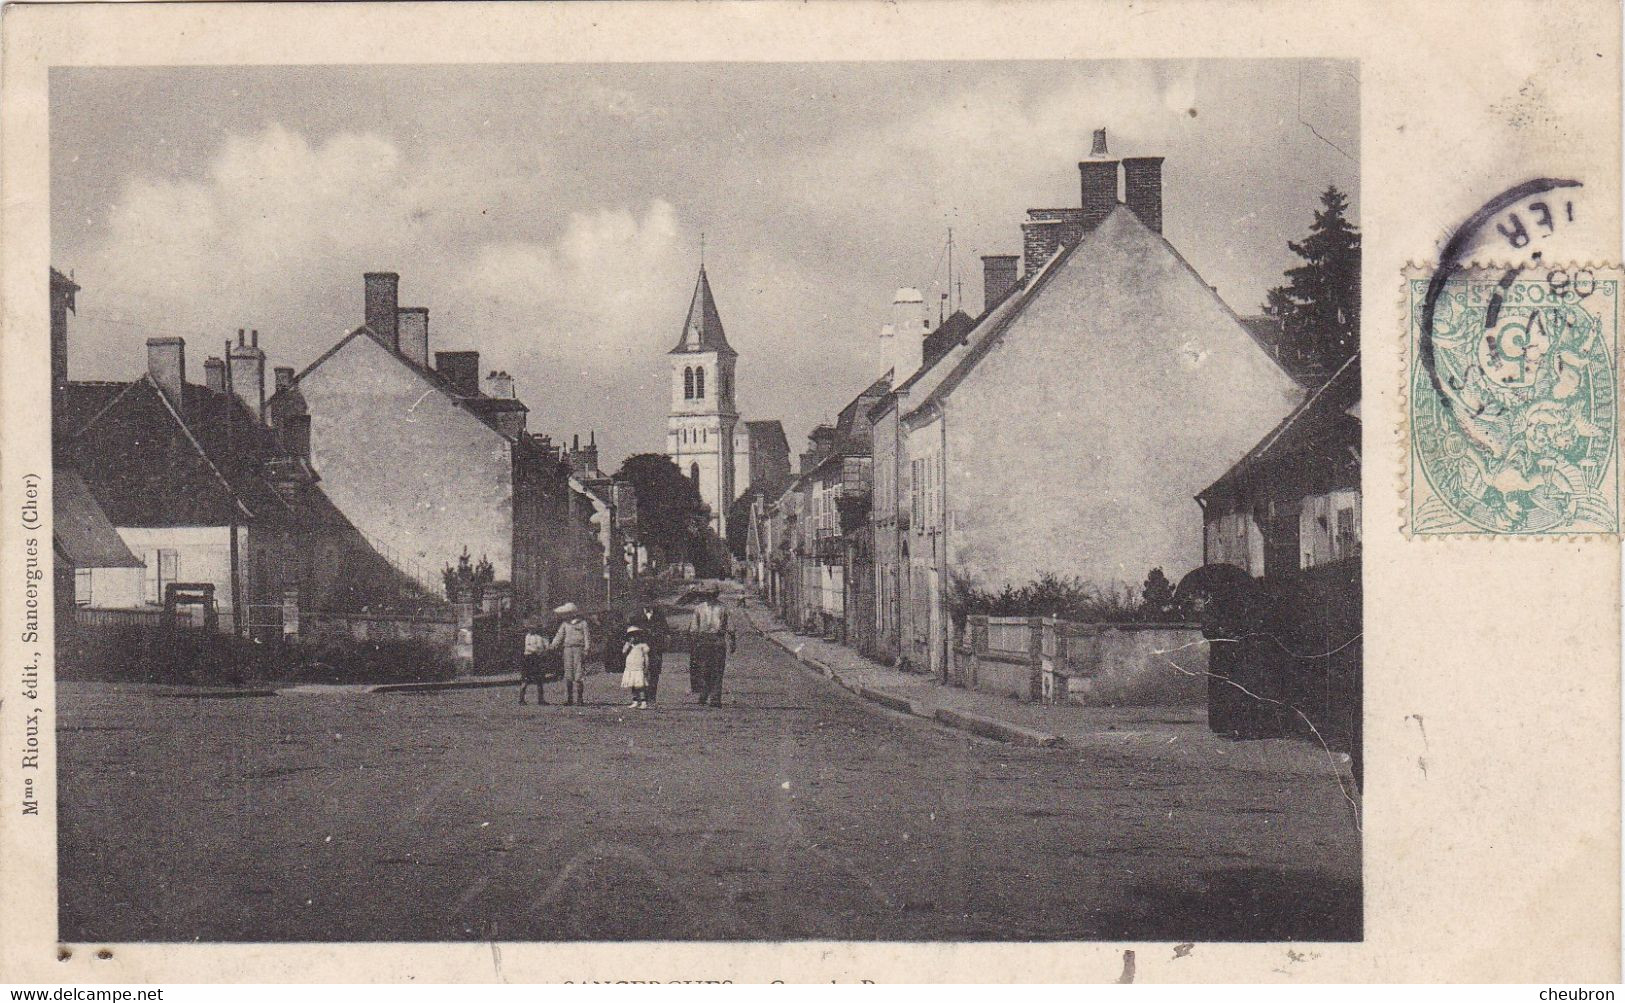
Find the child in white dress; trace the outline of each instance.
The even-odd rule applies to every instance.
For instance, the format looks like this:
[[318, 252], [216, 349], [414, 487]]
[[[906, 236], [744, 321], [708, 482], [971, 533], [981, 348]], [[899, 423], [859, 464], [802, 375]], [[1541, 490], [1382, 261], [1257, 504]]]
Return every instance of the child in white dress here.
[[623, 648], [625, 656], [624, 669], [622, 675], [622, 687], [631, 689], [633, 700], [629, 706], [640, 709], [646, 708], [647, 673], [647, 669], [650, 653], [650, 647], [641, 629], [634, 625], [628, 628]]

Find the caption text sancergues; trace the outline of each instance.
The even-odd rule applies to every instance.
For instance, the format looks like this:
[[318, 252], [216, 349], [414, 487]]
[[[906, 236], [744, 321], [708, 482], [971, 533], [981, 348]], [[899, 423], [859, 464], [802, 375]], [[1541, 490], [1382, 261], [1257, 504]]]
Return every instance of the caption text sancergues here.
[[24, 726], [19, 752], [21, 771], [21, 809], [23, 815], [40, 815], [37, 775], [40, 769], [41, 743], [40, 669], [43, 657], [40, 648], [40, 616], [45, 573], [45, 560], [40, 533], [44, 525], [40, 510], [41, 480], [39, 474], [24, 474], [24, 500], [21, 511], [21, 524], [24, 531], [24, 619], [19, 638], [23, 647], [19, 691], [23, 702]]

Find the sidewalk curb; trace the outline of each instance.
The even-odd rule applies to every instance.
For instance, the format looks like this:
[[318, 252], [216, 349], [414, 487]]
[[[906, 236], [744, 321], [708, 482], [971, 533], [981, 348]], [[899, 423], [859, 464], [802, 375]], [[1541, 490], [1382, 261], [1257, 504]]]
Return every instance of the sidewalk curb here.
[[763, 636], [800, 662], [862, 698], [892, 710], [933, 721], [942, 725], [1005, 743], [1050, 749], [1064, 743], [1057, 735], [975, 714], [944, 708], [916, 707], [915, 701], [862, 684], [849, 685], [828, 666], [804, 651], [804, 646], [794, 646], [784, 635], [795, 636], [786, 629], [763, 629], [752, 616], [752, 623]]
[[359, 684], [310, 684], [290, 686], [256, 695], [278, 696], [301, 696], [358, 695], [430, 692], [515, 686], [521, 677], [515, 674], [482, 678], [475, 678], [409, 683]]
[[930, 719], [934, 715], [928, 712], [924, 713], [917, 713], [911, 700], [864, 685], [859, 685], [856, 691], [859, 695], [866, 699], [896, 711]]
[[1011, 724], [975, 714], [946, 708], [938, 708], [935, 714], [936, 720], [956, 728], [1008, 743], [1047, 748], [1063, 744], [1059, 736], [1018, 725]]
[[218, 700], [274, 697], [278, 695], [277, 690], [266, 688], [229, 689], [210, 689], [201, 687], [194, 689], [165, 689], [153, 691], [152, 695], [163, 698], [186, 699], [201, 699]]
[[515, 686], [521, 680], [518, 675], [485, 678], [414, 683], [376, 684], [364, 687], [362, 692], [373, 694], [431, 692], [445, 690], [479, 689]]

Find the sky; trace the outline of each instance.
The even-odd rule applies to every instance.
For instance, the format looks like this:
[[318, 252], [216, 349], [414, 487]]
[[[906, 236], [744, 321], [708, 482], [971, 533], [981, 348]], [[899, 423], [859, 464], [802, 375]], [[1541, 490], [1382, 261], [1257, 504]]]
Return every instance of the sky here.
[[[1018, 253], [1025, 209], [1078, 205], [1078, 169], [1095, 128], [1106, 128], [1113, 156], [1164, 155], [1164, 235], [1239, 314], [1253, 314], [1294, 259], [1285, 243], [1303, 236], [1328, 183], [1350, 194], [1358, 220], [1358, 73], [1350, 61], [1227, 60], [529, 65], [497, 66], [53, 68], [51, 79], [52, 263], [82, 285], [70, 331], [70, 375], [76, 379], [130, 379], [144, 368], [146, 337], [183, 335], [192, 377], [238, 328], [257, 328], [270, 365], [304, 367], [362, 321], [362, 273], [398, 271], [402, 305], [429, 307], [431, 350], [478, 349], [483, 367], [513, 374], [533, 431], [566, 437], [595, 430], [606, 469], [630, 453], [663, 450], [669, 387], [667, 353], [679, 336], [702, 253], [729, 340], [740, 356], [735, 388], [744, 418], [783, 420], [793, 450], [885, 369], [876, 337], [898, 286], [915, 286], [974, 315], [981, 309], [980, 254]], [[953, 228], [954, 282], [942, 253]]]

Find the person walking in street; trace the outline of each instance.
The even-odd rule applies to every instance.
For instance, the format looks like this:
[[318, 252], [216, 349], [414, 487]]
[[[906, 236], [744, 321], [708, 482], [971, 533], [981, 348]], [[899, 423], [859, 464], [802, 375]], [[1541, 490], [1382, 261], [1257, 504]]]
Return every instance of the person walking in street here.
[[523, 650], [521, 664], [521, 685], [519, 693], [519, 704], [526, 704], [526, 688], [533, 683], [537, 688], [538, 706], [546, 706], [545, 691], [545, 652], [547, 642], [540, 625], [533, 619], [526, 623], [523, 636]]
[[553, 611], [563, 620], [549, 645], [550, 649], [561, 649], [566, 690], [566, 705], [584, 705], [584, 680], [586, 653], [590, 645], [590, 633], [586, 619], [574, 602], [567, 602]]
[[698, 702], [714, 707], [721, 707], [722, 682], [728, 653], [737, 647], [736, 638], [730, 624], [727, 611], [718, 599], [719, 591], [713, 588], [703, 593], [703, 602], [696, 608], [689, 632], [691, 656], [698, 669], [702, 687]]
[[647, 702], [652, 704], [657, 702], [658, 687], [662, 668], [668, 633], [666, 621], [657, 608], [646, 603], [633, 619], [632, 626], [638, 629], [649, 649], [646, 673]]
[[650, 646], [639, 627], [634, 624], [627, 628], [625, 641], [623, 646], [624, 664], [622, 675], [622, 686], [631, 690], [632, 696], [631, 708], [642, 709], [647, 707], [647, 667], [650, 655]]

